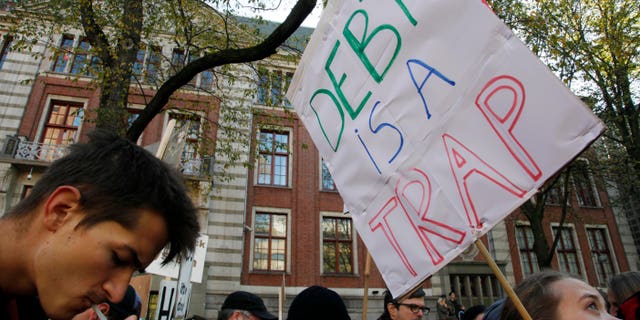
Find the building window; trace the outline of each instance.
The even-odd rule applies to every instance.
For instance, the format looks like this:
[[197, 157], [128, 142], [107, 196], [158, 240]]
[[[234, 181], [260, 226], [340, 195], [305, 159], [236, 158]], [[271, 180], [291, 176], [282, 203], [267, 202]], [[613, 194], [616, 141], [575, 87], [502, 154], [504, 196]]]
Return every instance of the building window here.
[[[578, 275], [581, 274], [578, 255], [577, 250], [576, 244], [573, 234], [573, 229], [569, 227], [563, 227], [561, 231], [560, 236], [556, 250], [559, 267], [561, 271]], [[553, 227], [554, 236], [557, 231], [558, 227]]]
[[55, 72], [62, 73], [66, 71], [67, 64], [71, 56], [72, 46], [73, 48], [74, 37], [71, 35], [63, 35], [61, 43], [57, 53], [56, 52], [55, 61], [52, 70]]
[[41, 142], [46, 145], [68, 145], [77, 142], [79, 128], [82, 122], [83, 116], [83, 105], [80, 103], [76, 103], [52, 100], [49, 112], [42, 137]]
[[323, 273], [353, 273], [353, 243], [352, 222], [350, 218], [326, 217], [322, 217], [322, 247], [323, 269]]
[[539, 271], [539, 268], [537, 258], [533, 249], [534, 239], [532, 230], [530, 226], [526, 225], [516, 225], [516, 238], [520, 256], [520, 260], [522, 267], [523, 275], [526, 276]]
[[330, 173], [323, 159], [321, 159], [321, 166], [322, 164], [321, 172], [322, 176], [321, 177], [321, 187], [323, 191], [336, 191], [336, 188], [334, 182]]
[[597, 198], [596, 189], [591, 176], [587, 162], [583, 160], [576, 160], [574, 164], [573, 172], [572, 173], [578, 200], [579, 205], [583, 207], [598, 207], [599, 203]]
[[210, 69], [204, 71], [199, 74], [200, 80], [198, 88], [206, 90], [211, 90], [213, 86], [214, 76], [213, 71]]
[[142, 48], [138, 49], [137, 53], [136, 54], [136, 58], [132, 67], [132, 71], [131, 80], [135, 81], [137, 80], [142, 81], [142, 76], [144, 68], [144, 62], [146, 53], [146, 49], [144, 45], [142, 45]]
[[71, 67], [70, 74], [83, 74], [88, 75], [89, 73], [86, 64], [89, 53], [90, 45], [87, 39], [82, 39], [78, 45]]
[[5, 35], [2, 40], [4, 40], [2, 42], [0, 54], [0, 70], [1, 70], [6, 59], [8, 55], [11, 43], [13, 41], [13, 37], [9, 35]]
[[605, 228], [586, 228], [587, 232], [590, 249], [591, 251], [592, 261], [598, 277], [599, 286], [604, 287], [608, 285], [609, 280], [614, 273], [614, 269], [611, 252], [608, 243], [608, 239]]
[[265, 213], [261, 212], [255, 214], [254, 232], [253, 269], [265, 271], [284, 271], [286, 266], [287, 228], [287, 214]]
[[257, 103], [268, 106], [280, 106], [290, 108], [290, 103], [285, 96], [293, 76], [292, 72], [269, 70], [265, 68], [260, 68], [258, 72], [258, 80]]
[[193, 113], [170, 113], [170, 119], [176, 119], [176, 124], [174, 130], [176, 132], [187, 129], [186, 130], [185, 140], [180, 157], [180, 170], [186, 174], [194, 174], [199, 170], [201, 161], [200, 148], [199, 149], [200, 142], [201, 120], [200, 115]]
[[548, 190], [546, 194], [545, 203], [547, 205], [561, 205], [564, 197], [564, 181], [562, 177], [559, 177], [552, 186]]
[[288, 152], [289, 142], [289, 133], [285, 131], [276, 131], [262, 130], [259, 135], [258, 180], [258, 184], [263, 185], [284, 186], [288, 186], [289, 156]]
[[158, 79], [161, 63], [161, 47], [153, 46], [147, 46], [143, 44], [136, 54], [136, 59], [132, 68], [132, 75], [131, 79], [142, 83], [151, 84], [155, 83]]
[[157, 46], [150, 46], [150, 48], [146, 60], [145, 67], [146, 65], [145, 83], [152, 84], [156, 83], [159, 79], [161, 69], [162, 53], [162, 48]]

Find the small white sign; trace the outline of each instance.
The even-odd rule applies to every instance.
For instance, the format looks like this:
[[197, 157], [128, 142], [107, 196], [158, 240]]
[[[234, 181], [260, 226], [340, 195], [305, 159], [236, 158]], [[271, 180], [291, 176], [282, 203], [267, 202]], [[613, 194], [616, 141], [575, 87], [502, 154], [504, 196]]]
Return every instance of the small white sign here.
[[[191, 273], [190, 282], [201, 283], [202, 281], [208, 241], [208, 235], [204, 234], [199, 236], [196, 242], [196, 245], [193, 256], [193, 267]], [[163, 255], [162, 251], [157, 258], [146, 268], [146, 272], [148, 273], [176, 279], [179, 275], [180, 264], [177, 262], [171, 262], [164, 266], [161, 265]]]

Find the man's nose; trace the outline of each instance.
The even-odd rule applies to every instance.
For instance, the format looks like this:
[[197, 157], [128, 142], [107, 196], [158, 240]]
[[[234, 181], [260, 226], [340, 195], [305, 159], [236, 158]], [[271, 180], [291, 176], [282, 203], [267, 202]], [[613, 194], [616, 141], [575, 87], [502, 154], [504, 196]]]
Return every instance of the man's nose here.
[[130, 280], [133, 273], [128, 270], [120, 270], [113, 273], [113, 275], [103, 284], [103, 288], [107, 294], [108, 300], [112, 302], [117, 303], [123, 300], [126, 291]]

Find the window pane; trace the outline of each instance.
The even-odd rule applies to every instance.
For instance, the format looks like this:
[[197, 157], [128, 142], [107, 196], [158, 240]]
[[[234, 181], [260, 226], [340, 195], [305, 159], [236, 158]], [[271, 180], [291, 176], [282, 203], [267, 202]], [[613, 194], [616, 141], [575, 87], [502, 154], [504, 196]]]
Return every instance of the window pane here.
[[59, 51], [56, 55], [56, 59], [53, 67], [53, 71], [61, 73], [64, 72], [68, 61], [70, 59], [71, 53], [70, 53], [73, 46], [73, 42], [74, 40], [73, 36], [65, 35], [62, 40]]
[[256, 218], [254, 229], [255, 234], [258, 235], [269, 235], [270, 222], [269, 218], [271, 217], [267, 214], [256, 214]]
[[326, 239], [334, 240], [336, 239], [335, 230], [335, 220], [330, 218], [323, 218], [322, 224], [323, 232], [323, 238]]
[[13, 41], [13, 37], [8, 35], [5, 35], [2, 40], [2, 46], [0, 50], [0, 69], [2, 69], [2, 67], [8, 55], [11, 43]]
[[275, 138], [276, 142], [276, 150], [274, 151], [281, 153], [287, 153], [288, 145], [288, 134], [276, 134]]
[[258, 173], [258, 183], [261, 184], [271, 184], [271, 156], [261, 156], [258, 160], [259, 163], [258, 168], [259, 172]]
[[213, 72], [210, 70], [205, 70], [207, 71], [203, 71], [200, 75], [201, 76], [200, 83], [200, 88], [207, 90], [213, 89], [212, 88], [214, 76], [213, 78]]
[[147, 60], [146, 65], [146, 72], [145, 83], [154, 83], [158, 80], [161, 64], [161, 52], [162, 48], [158, 47], [151, 47]]
[[280, 72], [272, 72], [271, 87], [271, 96], [272, 100], [271, 102], [275, 105], [281, 105], [282, 103], [282, 91], [281, 93], [282, 87], [282, 76]]
[[254, 260], [253, 267], [254, 269], [267, 270], [268, 268], [268, 239], [256, 238], [254, 242]]
[[338, 232], [338, 236], [340, 240], [351, 240], [351, 221], [347, 219], [339, 219], [337, 222]]
[[257, 102], [264, 105], [268, 104], [267, 103], [268, 97], [268, 89], [269, 85], [267, 70], [262, 68], [258, 71], [258, 79]]
[[82, 40], [80, 43], [75, 55], [71, 69], [71, 74], [80, 74], [86, 67], [86, 62], [90, 45], [87, 40]]
[[286, 237], [287, 221], [287, 216], [285, 215], [272, 215], [273, 219], [273, 225], [272, 236], [279, 237]]
[[285, 240], [278, 239], [274, 239], [272, 242], [271, 265], [271, 270], [284, 270], [285, 264]]
[[339, 272], [344, 273], [352, 273], [351, 258], [352, 258], [351, 245], [350, 243], [340, 243], [339, 246], [340, 250], [339, 255], [340, 260], [339, 261]]
[[330, 173], [329, 170], [325, 164], [324, 160], [322, 160], [322, 189], [331, 191], [336, 190], [334, 182]]
[[336, 258], [335, 246], [334, 243], [323, 243], [323, 271], [326, 272], [335, 272]]

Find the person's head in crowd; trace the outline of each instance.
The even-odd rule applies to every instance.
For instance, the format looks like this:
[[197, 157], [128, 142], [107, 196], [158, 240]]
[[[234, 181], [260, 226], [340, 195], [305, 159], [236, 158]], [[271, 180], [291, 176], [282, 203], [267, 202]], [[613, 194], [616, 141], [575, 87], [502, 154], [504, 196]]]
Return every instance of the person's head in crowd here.
[[314, 285], [303, 290], [294, 298], [288, 310], [287, 316], [287, 320], [324, 320], [328, 319], [335, 320], [351, 320], [345, 304], [339, 294], [332, 290], [321, 286]]
[[482, 320], [484, 317], [485, 306], [483, 305], [476, 305], [467, 309], [464, 313], [461, 319], [462, 320]]
[[454, 301], [457, 299], [456, 294], [454, 291], [450, 291], [448, 295], [449, 299], [449, 300]]
[[380, 318], [395, 320], [415, 320], [420, 319], [429, 314], [430, 308], [425, 306], [425, 293], [422, 288], [418, 288], [405, 297], [396, 299], [394, 299], [390, 291], [386, 290], [384, 294], [384, 311]]
[[[137, 319], [140, 317], [142, 304], [141, 299], [133, 287], [129, 285], [124, 296], [123, 300], [118, 303], [109, 302], [98, 304], [97, 308], [106, 316], [108, 320], [124, 320], [133, 316]], [[93, 308], [89, 308], [84, 312], [74, 317], [73, 320], [101, 320]]]
[[109, 320], [122, 320], [134, 314], [136, 317], [140, 317], [142, 306], [141, 298], [140, 297], [135, 290], [131, 285], [129, 285], [124, 296], [123, 300], [117, 303], [112, 302], [108, 302], [109, 307], [108, 316]]
[[445, 306], [447, 305], [446, 300], [446, 295], [443, 294], [441, 295], [437, 298], [437, 303], [442, 305]]
[[105, 131], [95, 131], [89, 135], [90, 142], [71, 145], [67, 155], [52, 163], [25, 198], [0, 219], [0, 251], [4, 251], [0, 265], [3, 274], [0, 278], [0, 291], [5, 297], [37, 295], [46, 314], [53, 319], [68, 319], [95, 304], [108, 301], [117, 302], [122, 300], [133, 272], [138, 270], [143, 271], [166, 245], [164, 264], [193, 250], [199, 229], [195, 208], [190, 199], [179, 174], [153, 155], [132, 142]]
[[[566, 320], [615, 319], [607, 312], [604, 300], [597, 290], [584, 282], [564, 273], [548, 270], [531, 275], [515, 287], [514, 291], [528, 312], [532, 319]], [[521, 316], [511, 299], [506, 298], [504, 302], [501, 318], [503, 320], [522, 320]]]
[[228, 295], [225, 299], [218, 314], [218, 320], [277, 320], [278, 317], [268, 312], [263, 300], [258, 296], [252, 293], [244, 291], [237, 291]]
[[622, 319], [640, 319], [640, 272], [625, 272], [614, 276], [609, 280], [607, 295], [610, 306], [609, 313]]
[[505, 298], [503, 298], [498, 300], [493, 303], [488, 307], [485, 309], [484, 314], [483, 320], [499, 320], [501, 316], [504, 304]]

